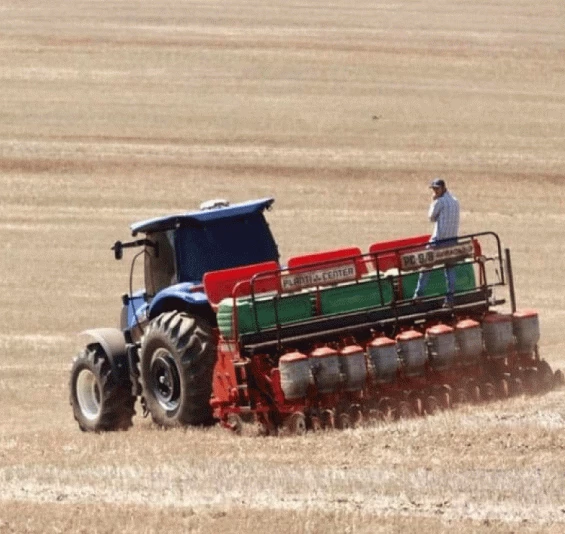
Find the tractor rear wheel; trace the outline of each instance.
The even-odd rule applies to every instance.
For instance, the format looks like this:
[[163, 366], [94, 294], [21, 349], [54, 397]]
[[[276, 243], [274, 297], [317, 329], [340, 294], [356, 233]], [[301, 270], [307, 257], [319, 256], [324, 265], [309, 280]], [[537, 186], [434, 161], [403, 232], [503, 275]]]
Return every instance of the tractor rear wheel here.
[[147, 408], [155, 423], [166, 428], [187, 425], [209, 425], [214, 422], [210, 402], [213, 371], [216, 359], [216, 346], [210, 325], [201, 318], [182, 312], [164, 312], [150, 322], [142, 339], [140, 355], [140, 378], [143, 394]]
[[134, 406], [135, 400], [129, 378], [120, 377], [113, 368], [108, 357], [100, 345], [96, 344], [88, 347], [76, 356], [72, 364], [70, 380], [70, 403], [72, 407], [74, 417], [81, 430], [96, 432], [105, 431], [126, 430], [132, 426], [132, 419], [135, 414]]

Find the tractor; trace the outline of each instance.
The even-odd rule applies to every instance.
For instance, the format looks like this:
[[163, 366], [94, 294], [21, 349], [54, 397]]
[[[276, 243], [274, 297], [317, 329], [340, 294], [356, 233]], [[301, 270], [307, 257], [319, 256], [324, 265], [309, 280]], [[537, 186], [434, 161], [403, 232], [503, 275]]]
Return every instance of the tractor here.
[[[101, 328], [84, 331], [85, 347], [73, 360], [70, 377], [70, 401], [75, 419], [82, 431], [127, 430], [133, 423], [136, 402], [162, 428], [219, 424], [239, 432], [246, 421], [255, 423], [263, 434], [276, 435], [282, 430], [298, 435], [310, 430], [354, 427], [366, 422], [424, 415], [465, 402], [481, 402], [514, 394], [544, 392], [563, 382], [563, 372], [555, 371], [538, 355], [539, 319], [536, 310], [517, 310], [510, 255], [495, 232], [482, 232], [429, 246], [429, 234], [373, 243], [365, 253], [355, 246], [290, 257], [284, 265], [265, 216], [275, 199], [267, 198], [232, 205], [221, 199], [204, 202], [199, 210], [142, 221], [131, 225], [133, 241], [116, 241], [112, 248], [116, 260], [123, 259], [124, 249], [137, 248], [130, 272], [129, 292], [123, 295], [119, 328]], [[455, 270], [456, 290], [452, 306], [444, 306], [446, 270]], [[145, 288], [135, 291], [131, 288], [136, 259], [143, 259]], [[423, 297], [412, 299], [419, 274], [428, 271], [431, 277]]]

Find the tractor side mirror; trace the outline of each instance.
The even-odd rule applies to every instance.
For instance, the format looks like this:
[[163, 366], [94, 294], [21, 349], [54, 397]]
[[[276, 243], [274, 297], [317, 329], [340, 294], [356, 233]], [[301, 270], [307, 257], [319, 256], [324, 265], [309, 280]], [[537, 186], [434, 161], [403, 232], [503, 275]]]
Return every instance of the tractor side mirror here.
[[114, 256], [116, 260], [121, 260], [123, 257], [123, 243], [120, 241], [116, 241], [113, 247], [111, 248], [114, 252]]

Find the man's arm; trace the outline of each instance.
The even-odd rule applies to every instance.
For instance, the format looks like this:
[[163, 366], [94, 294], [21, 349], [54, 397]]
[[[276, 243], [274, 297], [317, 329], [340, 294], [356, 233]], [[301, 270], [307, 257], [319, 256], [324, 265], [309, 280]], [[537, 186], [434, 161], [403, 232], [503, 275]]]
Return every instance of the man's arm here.
[[440, 199], [435, 199], [430, 206], [428, 214], [428, 219], [429, 217], [430, 222], [436, 222], [439, 216], [441, 209], [441, 204]]

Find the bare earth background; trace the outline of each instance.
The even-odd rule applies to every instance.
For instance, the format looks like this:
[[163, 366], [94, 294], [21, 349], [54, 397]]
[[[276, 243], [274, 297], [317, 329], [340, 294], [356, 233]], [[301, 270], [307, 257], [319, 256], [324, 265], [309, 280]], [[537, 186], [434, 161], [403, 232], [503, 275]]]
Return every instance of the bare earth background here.
[[427, 0], [239, 1], [121, 0], [4, 0], [0, 5], [0, 322], [0, 532], [284, 532], [295, 533], [454, 532], [563, 532], [565, 528], [565, 391], [460, 409], [429, 418], [358, 430], [293, 438], [235, 437], [221, 429], [162, 432], [137, 415], [133, 431], [84, 436], [72, 419], [67, 386], [69, 363], [80, 345], [75, 334], [89, 327], [117, 325], [121, 294], [127, 291], [129, 262], [114, 262], [109, 248], [116, 239], [128, 239], [130, 222], [194, 208], [203, 200], [220, 196], [235, 201], [274, 195], [277, 199], [270, 220], [284, 259], [293, 254], [356, 244], [366, 250], [373, 241], [427, 232], [428, 181], [439, 174], [462, 202], [462, 232], [496, 230], [513, 253], [519, 306], [539, 309], [542, 323], [541, 353], [555, 367], [565, 367], [565, 279], [562, 273], [565, 244], [565, 5], [562, 0]]

